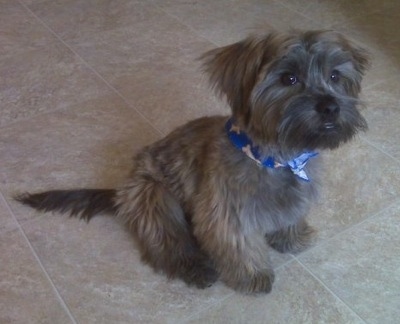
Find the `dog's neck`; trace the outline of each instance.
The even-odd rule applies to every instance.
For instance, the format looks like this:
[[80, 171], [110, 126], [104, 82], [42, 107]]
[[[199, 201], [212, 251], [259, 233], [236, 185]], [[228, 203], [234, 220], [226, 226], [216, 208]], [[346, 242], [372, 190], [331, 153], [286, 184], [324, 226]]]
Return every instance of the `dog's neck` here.
[[304, 152], [290, 160], [278, 162], [273, 156], [269, 156], [263, 157], [258, 146], [255, 146], [249, 137], [235, 122], [233, 118], [230, 118], [227, 122], [225, 126], [226, 131], [231, 143], [259, 165], [263, 167], [275, 169], [278, 168], [288, 168], [299, 178], [306, 181], [310, 181], [304, 169], [305, 166], [310, 158], [314, 157], [319, 154], [315, 152]]

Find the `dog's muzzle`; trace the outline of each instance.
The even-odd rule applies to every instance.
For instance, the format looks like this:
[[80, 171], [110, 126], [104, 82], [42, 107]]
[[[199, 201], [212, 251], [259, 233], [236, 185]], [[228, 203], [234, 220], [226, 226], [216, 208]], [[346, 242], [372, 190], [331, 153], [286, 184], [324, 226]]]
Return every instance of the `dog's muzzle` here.
[[336, 122], [339, 116], [340, 112], [340, 107], [334, 98], [329, 96], [323, 98], [316, 104], [315, 109], [318, 113], [321, 119], [322, 125], [322, 130], [327, 131], [333, 131], [338, 127]]

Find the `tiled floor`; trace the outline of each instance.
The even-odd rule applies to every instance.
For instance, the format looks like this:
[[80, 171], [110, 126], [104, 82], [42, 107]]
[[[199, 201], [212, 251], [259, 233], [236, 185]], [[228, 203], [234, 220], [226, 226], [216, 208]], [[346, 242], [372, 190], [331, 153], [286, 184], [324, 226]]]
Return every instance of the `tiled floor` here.
[[[376, 0], [300, 0], [201, 0], [0, 0], [0, 323], [400, 323], [400, 2]], [[346, 147], [325, 154], [326, 174], [320, 202], [312, 210], [310, 221], [319, 231], [319, 240], [312, 249], [297, 256], [273, 254], [277, 278], [271, 295], [250, 296], [238, 294], [219, 283], [204, 291], [189, 288], [179, 281], [168, 281], [140, 263], [137, 251], [129, 234], [111, 218], [97, 217], [89, 224], [65, 217], [38, 213], [14, 203], [10, 197], [14, 193], [26, 190], [80, 187], [111, 187], [119, 184], [129, 170], [131, 155], [142, 146], [153, 141], [183, 122], [196, 117], [227, 112], [225, 105], [209, 91], [196, 59], [205, 50], [238, 40], [252, 30], [261, 27], [265, 29], [310, 28], [333, 28], [341, 31], [368, 48], [373, 55], [373, 66], [365, 79], [363, 97], [368, 104], [364, 112], [371, 129]]]

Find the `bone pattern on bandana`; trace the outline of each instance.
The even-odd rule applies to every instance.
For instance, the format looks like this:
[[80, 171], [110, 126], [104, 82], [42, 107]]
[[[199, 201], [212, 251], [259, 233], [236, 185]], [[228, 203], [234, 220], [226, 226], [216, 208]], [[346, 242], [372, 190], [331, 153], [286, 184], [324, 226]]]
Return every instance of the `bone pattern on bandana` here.
[[253, 145], [252, 141], [246, 134], [246, 133], [240, 130], [239, 126], [235, 125], [235, 124], [232, 118], [227, 121], [225, 127], [226, 131], [229, 138], [233, 145], [247, 155], [250, 159], [254, 160], [257, 164], [264, 167], [273, 168], [278, 168], [287, 167], [297, 176], [301, 179], [306, 181], [310, 181], [304, 169], [309, 159], [318, 155], [318, 153], [314, 152], [305, 152], [301, 154], [297, 157], [284, 163], [279, 163], [271, 156], [262, 159], [258, 147]]

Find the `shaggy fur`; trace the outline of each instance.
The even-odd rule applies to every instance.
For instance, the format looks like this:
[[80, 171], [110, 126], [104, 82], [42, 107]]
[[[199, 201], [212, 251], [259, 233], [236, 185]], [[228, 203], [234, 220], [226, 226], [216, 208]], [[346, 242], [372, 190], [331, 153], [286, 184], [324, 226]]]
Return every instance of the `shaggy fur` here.
[[[227, 285], [241, 292], [270, 292], [275, 276], [267, 254], [271, 247], [281, 252], [298, 252], [307, 248], [312, 240], [314, 231], [304, 219], [317, 192], [318, 174], [318, 159], [310, 160], [305, 169], [311, 181], [307, 182], [297, 177], [287, 168], [270, 169], [261, 167], [232, 145], [223, 126], [229, 117], [216, 116], [197, 119], [177, 129], [161, 140], [141, 150], [135, 157], [132, 172], [124, 185], [117, 189], [51, 191], [37, 194], [26, 194], [16, 197], [19, 201], [40, 210], [65, 212], [88, 220], [101, 211], [112, 213], [130, 228], [138, 244], [143, 261], [170, 277], [178, 277], [201, 288], [209, 286], [219, 278]], [[368, 64], [366, 52], [337, 33], [329, 31], [309, 31], [250, 37], [240, 42], [205, 53], [202, 57], [204, 68], [217, 92], [226, 97], [237, 125], [244, 130], [265, 156], [274, 156], [277, 161], [286, 161], [306, 151], [336, 148], [349, 140], [360, 130], [368, 126], [358, 110], [361, 79]]]

